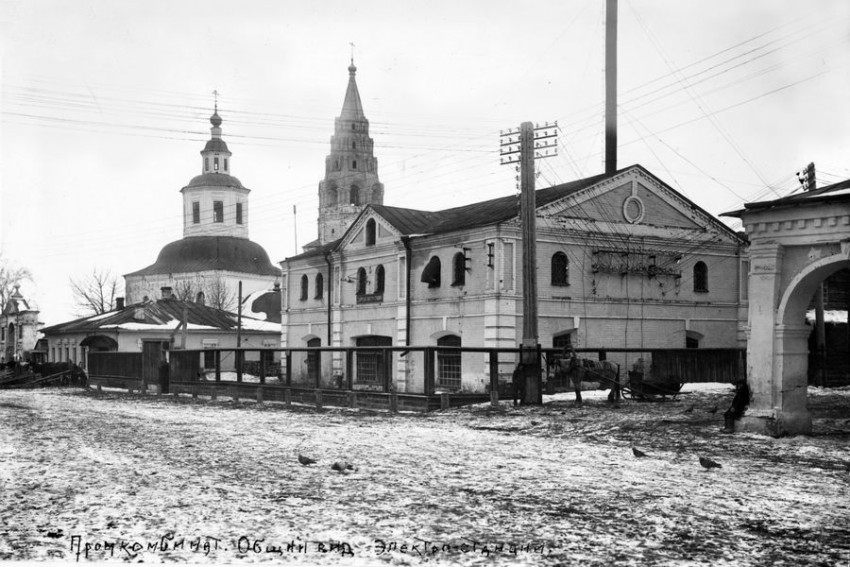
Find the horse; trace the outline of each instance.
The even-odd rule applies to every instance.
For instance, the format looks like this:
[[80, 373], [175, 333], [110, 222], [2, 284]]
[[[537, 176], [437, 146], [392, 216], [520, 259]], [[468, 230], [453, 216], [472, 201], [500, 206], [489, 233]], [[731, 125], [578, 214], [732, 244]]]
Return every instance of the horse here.
[[581, 392], [581, 384], [583, 380], [590, 380], [602, 382], [603, 387], [612, 387], [609, 396], [609, 401], [613, 401], [620, 397], [619, 380], [620, 365], [606, 360], [597, 360], [577, 357], [574, 353], [568, 353], [566, 357], [559, 360], [558, 365], [559, 372], [563, 372], [573, 383], [577, 403], [583, 403]]

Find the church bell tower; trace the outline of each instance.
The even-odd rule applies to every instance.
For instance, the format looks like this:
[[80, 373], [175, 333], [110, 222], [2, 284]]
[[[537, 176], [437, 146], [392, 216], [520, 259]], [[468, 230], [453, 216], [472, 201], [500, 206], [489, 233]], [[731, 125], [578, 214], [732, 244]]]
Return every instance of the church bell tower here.
[[365, 117], [355, 78], [357, 69], [352, 60], [349, 69], [349, 81], [341, 113], [335, 120], [335, 131], [331, 139], [331, 151], [326, 159], [324, 179], [319, 183], [319, 204], [318, 235], [320, 246], [339, 239], [367, 204], [382, 204], [384, 188], [378, 177], [378, 164], [374, 154], [374, 144], [369, 135], [369, 122]]

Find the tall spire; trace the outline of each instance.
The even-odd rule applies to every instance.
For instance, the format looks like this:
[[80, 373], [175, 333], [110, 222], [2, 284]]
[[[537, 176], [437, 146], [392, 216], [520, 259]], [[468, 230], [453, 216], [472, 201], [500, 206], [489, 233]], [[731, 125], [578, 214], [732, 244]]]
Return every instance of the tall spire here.
[[349, 75], [349, 81], [341, 113], [339, 118], [342, 120], [349, 120], [354, 121], [365, 120], [365, 117], [362, 104], [356, 82], [355, 77], [357, 69], [354, 63], [352, 54], [350, 67], [348, 67]]
[[341, 113], [335, 121], [335, 130], [331, 140], [331, 151], [326, 159], [325, 178], [319, 185], [320, 206], [318, 224], [320, 245], [339, 239], [367, 204], [383, 204], [383, 185], [379, 181], [377, 160], [374, 156], [374, 143], [369, 134], [369, 122], [364, 113], [355, 78], [356, 70], [352, 56], [349, 70], [349, 80]]

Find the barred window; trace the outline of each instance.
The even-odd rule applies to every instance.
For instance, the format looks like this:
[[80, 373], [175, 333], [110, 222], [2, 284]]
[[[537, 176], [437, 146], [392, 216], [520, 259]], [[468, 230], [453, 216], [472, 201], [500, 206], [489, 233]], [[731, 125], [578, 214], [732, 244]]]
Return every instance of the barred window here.
[[[460, 352], [452, 352], [438, 351], [437, 358], [438, 373], [437, 380], [438, 386], [443, 388], [460, 389], [461, 385], [461, 366], [462, 358]], [[454, 335], [447, 335], [437, 340], [437, 345], [447, 347], [461, 347], [461, 337]]]

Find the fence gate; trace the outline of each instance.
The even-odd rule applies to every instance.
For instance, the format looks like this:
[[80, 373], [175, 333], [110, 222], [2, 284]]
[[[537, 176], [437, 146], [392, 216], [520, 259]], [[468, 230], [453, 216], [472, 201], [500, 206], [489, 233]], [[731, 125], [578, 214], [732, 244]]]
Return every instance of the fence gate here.
[[163, 393], [168, 393], [168, 378], [167, 367], [165, 367], [164, 381], [162, 377], [161, 367], [166, 363], [166, 354], [169, 349], [169, 342], [156, 340], [143, 341], [142, 360], [142, 379], [145, 386], [153, 384], [159, 385]]

